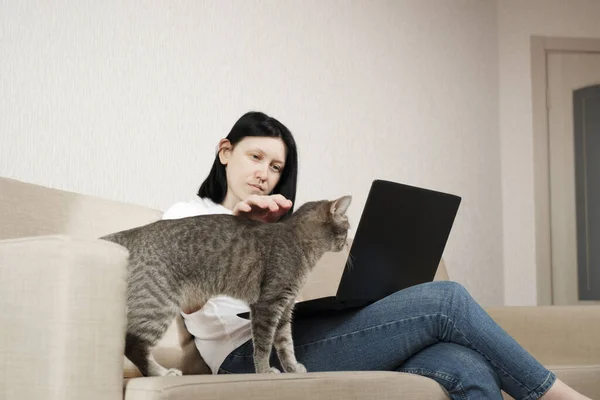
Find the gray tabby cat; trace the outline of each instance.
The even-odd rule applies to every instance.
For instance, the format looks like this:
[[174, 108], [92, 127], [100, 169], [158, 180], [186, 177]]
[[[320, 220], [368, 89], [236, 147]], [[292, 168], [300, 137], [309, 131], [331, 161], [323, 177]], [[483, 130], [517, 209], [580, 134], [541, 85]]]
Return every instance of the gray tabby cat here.
[[307, 202], [285, 221], [274, 223], [264, 223], [230, 215], [208, 215], [171, 220], [162, 220], [140, 227], [102, 237], [129, 249], [127, 301], [127, 326], [125, 354], [145, 376], [182, 375], [179, 370], [162, 368], [153, 358], [150, 350], [161, 338], [180, 309], [197, 309], [215, 295], [226, 295], [248, 302], [250, 309], [255, 369], [257, 373], [280, 372], [275, 368], [271, 368], [269, 362], [272, 346], [276, 349], [281, 365], [286, 372], [306, 372], [305, 367], [296, 361], [291, 332], [292, 311], [295, 300], [309, 273], [324, 254], [330, 251], [340, 251], [345, 247], [349, 225], [346, 213], [351, 201], [350, 195], [334, 201]]

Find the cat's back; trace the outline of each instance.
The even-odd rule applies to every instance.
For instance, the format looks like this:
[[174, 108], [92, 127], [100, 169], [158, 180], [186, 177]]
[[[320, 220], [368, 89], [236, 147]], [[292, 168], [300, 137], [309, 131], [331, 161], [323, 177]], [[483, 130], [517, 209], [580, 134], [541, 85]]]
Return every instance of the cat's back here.
[[154, 235], [170, 235], [182, 238], [188, 235], [200, 235], [217, 236], [234, 234], [243, 231], [257, 229], [262, 223], [237, 216], [226, 214], [210, 214], [177, 219], [156, 221], [148, 230]]
[[177, 245], [187, 245], [209, 241], [214, 244], [218, 241], [226, 241], [234, 236], [243, 235], [249, 230], [254, 229], [262, 223], [226, 214], [211, 214], [175, 219], [169, 219], [161, 220], [142, 226], [105, 236], [100, 239], [112, 241], [132, 250], [172, 247], [180, 247]]

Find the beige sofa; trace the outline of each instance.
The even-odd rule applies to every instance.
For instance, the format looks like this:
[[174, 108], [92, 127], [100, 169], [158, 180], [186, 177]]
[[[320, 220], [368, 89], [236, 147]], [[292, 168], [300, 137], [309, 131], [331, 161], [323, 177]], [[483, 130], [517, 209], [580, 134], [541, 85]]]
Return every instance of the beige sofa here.
[[[125, 399], [129, 400], [170, 399], [385, 399], [447, 399], [445, 392], [437, 383], [427, 378], [394, 372], [350, 372], [266, 375], [194, 375], [179, 377], [141, 378], [135, 369], [123, 356], [125, 309], [125, 290], [124, 279], [127, 253], [122, 247], [96, 239], [101, 235], [151, 222], [160, 218], [160, 211], [53, 189], [0, 177], [0, 357], [0, 399]], [[493, 318], [564, 381], [593, 398], [600, 398], [600, 306], [575, 306], [571, 307], [497, 307], [488, 309]], [[321, 261], [302, 294], [305, 299], [333, 293], [344, 261], [340, 255], [328, 254]], [[187, 334], [179, 337], [175, 323], [154, 352], [157, 359], [168, 367], [180, 367], [181, 361], [180, 340], [192, 358], [198, 357]], [[205, 371], [205, 365], [197, 358], [196, 374]], [[443, 263], [438, 272], [438, 279], [447, 279]]]

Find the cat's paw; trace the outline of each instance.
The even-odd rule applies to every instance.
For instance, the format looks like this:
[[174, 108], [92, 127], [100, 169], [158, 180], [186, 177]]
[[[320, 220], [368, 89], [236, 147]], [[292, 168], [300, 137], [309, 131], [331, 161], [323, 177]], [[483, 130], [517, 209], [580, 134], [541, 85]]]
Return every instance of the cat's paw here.
[[286, 365], [284, 369], [288, 373], [305, 373], [308, 371], [307, 370], [303, 364], [296, 362], [295, 363], [291, 363]]
[[181, 371], [177, 369], [172, 368], [167, 370], [164, 376], [182, 376], [182, 371]]
[[307, 369], [306, 368], [303, 364], [297, 362], [294, 369], [295, 370], [290, 372], [301, 373], [307, 373]]
[[275, 367], [271, 367], [268, 372], [269, 373], [271, 373], [278, 374], [282, 372], [280, 371], [276, 368]]

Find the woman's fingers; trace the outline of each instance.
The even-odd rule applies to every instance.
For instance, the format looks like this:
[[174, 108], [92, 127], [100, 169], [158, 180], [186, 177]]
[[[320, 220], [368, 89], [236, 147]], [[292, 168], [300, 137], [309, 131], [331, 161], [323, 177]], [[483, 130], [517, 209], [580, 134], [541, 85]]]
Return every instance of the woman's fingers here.
[[240, 202], [234, 207], [233, 214], [235, 215], [244, 214], [247, 218], [260, 220], [266, 222], [272, 222], [276, 221], [288, 211], [292, 206], [292, 202], [281, 195], [277, 194], [277, 195], [266, 196], [252, 195]]
[[278, 194], [270, 196], [270, 197], [273, 201], [277, 203], [279, 207], [283, 207], [287, 210], [291, 208], [292, 206], [292, 201], [291, 201], [287, 199], [283, 196], [279, 194]]
[[279, 205], [277, 201], [273, 197], [275, 196], [262, 196], [254, 195], [249, 197], [244, 201], [255, 208], [257, 207], [263, 209], [268, 209], [271, 211], [275, 211], [279, 210]]
[[270, 207], [268, 207], [268, 203], [264, 198], [264, 196], [253, 195], [251, 196], [250, 196], [244, 200], [243, 201], [248, 204], [253, 208], [260, 208], [265, 209]]
[[252, 209], [251, 205], [245, 202], [241, 202], [240, 201], [238, 210], [244, 212], [250, 212]]

